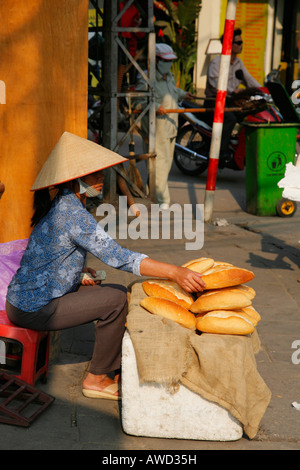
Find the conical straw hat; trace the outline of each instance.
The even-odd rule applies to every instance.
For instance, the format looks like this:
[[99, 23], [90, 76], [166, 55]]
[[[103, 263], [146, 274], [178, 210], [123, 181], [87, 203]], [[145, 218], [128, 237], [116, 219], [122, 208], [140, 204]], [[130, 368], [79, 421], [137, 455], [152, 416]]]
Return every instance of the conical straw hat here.
[[64, 132], [43, 166], [34, 183], [31, 189], [32, 191], [63, 183], [115, 165], [127, 161], [127, 159], [110, 150], [84, 138], [80, 137], [68, 132]]

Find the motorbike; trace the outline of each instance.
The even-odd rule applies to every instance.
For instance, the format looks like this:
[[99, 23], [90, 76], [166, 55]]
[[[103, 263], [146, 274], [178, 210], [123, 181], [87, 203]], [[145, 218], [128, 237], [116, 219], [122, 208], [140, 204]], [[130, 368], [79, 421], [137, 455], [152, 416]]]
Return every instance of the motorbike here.
[[[193, 113], [193, 108], [197, 107], [194, 103], [183, 101], [180, 105], [181, 109], [188, 110], [179, 115], [179, 128], [175, 145], [174, 161], [179, 170], [184, 174], [192, 176], [202, 174], [208, 168], [210, 147], [212, 138], [212, 126], [205, 122], [206, 113]], [[228, 101], [228, 106], [234, 109], [238, 106], [242, 113], [248, 116], [244, 119], [251, 122], [282, 122], [283, 118], [272, 97], [267, 87], [263, 87], [259, 89], [248, 89], [236, 94], [237, 96]], [[224, 154], [220, 154], [219, 159], [219, 169], [227, 168], [239, 171], [243, 170], [245, 165], [245, 130], [242, 125], [238, 125], [233, 131], [228, 149]]]

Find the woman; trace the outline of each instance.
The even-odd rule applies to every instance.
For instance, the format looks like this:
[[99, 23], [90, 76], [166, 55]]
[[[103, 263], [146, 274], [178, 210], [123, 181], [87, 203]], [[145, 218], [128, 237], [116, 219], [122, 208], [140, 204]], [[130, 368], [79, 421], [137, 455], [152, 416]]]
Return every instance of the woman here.
[[[156, 61], [155, 84], [155, 104], [156, 108], [155, 137], [155, 158], [156, 170], [155, 174], [156, 196], [157, 202], [162, 210], [168, 210], [170, 205], [170, 194], [168, 184], [169, 175], [173, 160], [175, 146], [175, 142], [178, 130], [178, 113], [169, 113], [168, 110], [178, 108], [178, 103], [184, 99], [188, 100], [192, 99], [194, 95], [181, 89], [176, 86], [174, 77], [171, 70], [173, 62], [177, 57], [170, 45], [163, 43], [158, 43], [155, 47]], [[135, 87], [136, 91], [145, 91], [149, 88], [141, 74], [138, 79]], [[148, 140], [149, 126], [149, 113], [147, 113], [142, 120], [142, 129], [145, 135], [145, 139]], [[146, 107], [147, 101], [146, 95], [142, 97], [135, 98], [134, 102], [137, 109], [141, 110]]]
[[[123, 162], [124, 158], [94, 143], [69, 133], [65, 132], [46, 161], [33, 186], [35, 211], [32, 218], [33, 229], [19, 269], [8, 286], [6, 312], [11, 321], [21, 326], [38, 330], [59, 330], [95, 321], [95, 344], [88, 374], [83, 382], [83, 395], [90, 397], [119, 399], [119, 379], [121, 360], [121, 348], [127, 312], [126, 289], [119, 285], [104, 284], [98, 286], [96, 282], [79, 284], [81, 274], [85, 269], [95, 276], [95, 271], [84, 267], [87, 252], [91, 253], [109, 266], [143, 276], [164, 277], [175, 281], [188, 292], [203, 291], [204, 284], [199, 274], [187, 269], [152, 260], [144, 254], [136, 253], [122, 247], [115, 241], [99, 226], [94, 218], [85, 208], [86, 197], [93, 196], [101, 191], [103, 184], [103, 169]], [[50, 196], [54, 188], [57, 193], [54, 198]], [[107, 374], [115, 372], [114, 380]]]

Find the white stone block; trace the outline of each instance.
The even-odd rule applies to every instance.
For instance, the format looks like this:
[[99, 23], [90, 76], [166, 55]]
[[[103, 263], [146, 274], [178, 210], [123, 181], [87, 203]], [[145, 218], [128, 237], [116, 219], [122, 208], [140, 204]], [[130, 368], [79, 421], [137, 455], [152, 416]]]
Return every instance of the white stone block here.
[[122, 424], [124, 432], [131, 435], [148, 437], [182, 439], [221, 441], [232, 441], [240, 439], [243, 433], [242, 425], [224, 408], [203, 398], [182, 385], [176, 393], [170, 394], [166, 386], [154, 383], [140, 384], [134, 347], [127, 331], [124, 336], [122, 348]]

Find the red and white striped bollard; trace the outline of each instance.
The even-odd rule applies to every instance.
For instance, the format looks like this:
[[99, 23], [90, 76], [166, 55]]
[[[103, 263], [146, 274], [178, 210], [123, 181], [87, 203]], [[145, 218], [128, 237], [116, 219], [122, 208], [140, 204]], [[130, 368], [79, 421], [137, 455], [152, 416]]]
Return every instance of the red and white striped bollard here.
[[213, 213], [214, 202], [214, 198], [218, 168], [221, 139], [223, 127], [224, 113], [227, 90], [228, 78], [232, 48], [232, 44], [236, 12], [237, 0], [228, 0], [222, 48], [217, 92], [212, 132], [212, 139], [210, 149], [209, 162], [206, 186], [204, 209], [204, 222], [211, 222]]

